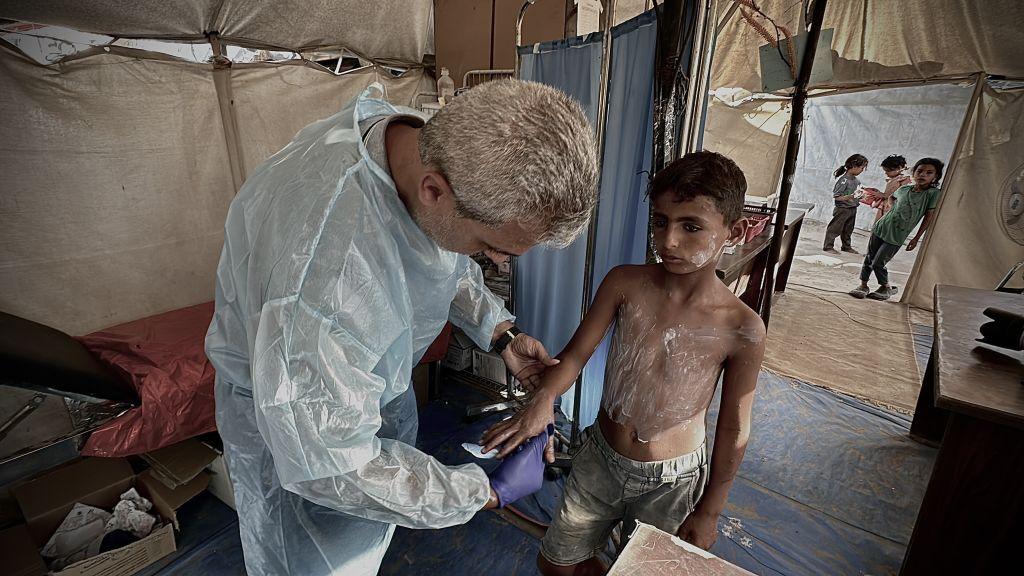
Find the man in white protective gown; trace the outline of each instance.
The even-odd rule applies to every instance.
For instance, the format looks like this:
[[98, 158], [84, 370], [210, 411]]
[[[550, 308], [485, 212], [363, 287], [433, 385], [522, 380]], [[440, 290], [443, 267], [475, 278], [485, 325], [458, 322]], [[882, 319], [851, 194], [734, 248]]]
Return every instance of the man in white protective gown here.
[[466, 255], [483, 252], [494, 258], [521, 254], [536, 244], [564, 247], [584, 230], [597, 194], [597, 158], [592, 131], [579, 104], [558, 90], [535, 83], [503, 79], [480, 85], [456, 98], [427, 122], [415, 111], [385, 103], [376, 84], [334, 115], [303, 128], [290, 143], [253, 171], [230, 206], [216, 284], [216, 311], [206, 339], [206, 351], [216, 370], [217, 421], [235, 494], [246, 567], [249, 574], [376, 574], [396, 525], [412, 528], [442, 528], [466, 522], [479, 510], [506, 504], [540, 487], [544, 457], [551, 454], [546, 434], [536, 437], [533, 448], [510, 455], [490, 477], [477, 465], [446, 466], [415, 448], [417, 417], [410, 372], [448, 320], [463, 330], [483, 349], [496, 349], [520, 380], [533, 380], [553, 361], [538, 341], [518, 331], [500, 299], [485, 288], [480, 267]]

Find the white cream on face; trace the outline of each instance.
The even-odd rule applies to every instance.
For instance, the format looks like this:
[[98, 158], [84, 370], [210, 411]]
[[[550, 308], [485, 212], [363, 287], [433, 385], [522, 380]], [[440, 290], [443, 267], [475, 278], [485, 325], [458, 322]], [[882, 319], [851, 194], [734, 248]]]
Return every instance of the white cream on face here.
[[725, 247], [725, 243], [719, 244], [719, 235], [716, 233], [712, 233], [709, 240], [707, 247], [694, 253], [691, 259], [692, 264], [698, 268], [702, 268], [710, 261], [717, 261]]

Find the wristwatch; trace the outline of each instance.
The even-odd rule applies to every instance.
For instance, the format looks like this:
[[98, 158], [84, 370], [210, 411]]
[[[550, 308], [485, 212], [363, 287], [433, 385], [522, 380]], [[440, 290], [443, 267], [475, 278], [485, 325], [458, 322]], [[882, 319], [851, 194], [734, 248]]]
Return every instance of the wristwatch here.
[[500, 335], [493, 345], [493, 351], [498, 354], [502, 354], [507, 347], [511, 344], [515, 337], [523, 332], [517, 327], [513, 325]]

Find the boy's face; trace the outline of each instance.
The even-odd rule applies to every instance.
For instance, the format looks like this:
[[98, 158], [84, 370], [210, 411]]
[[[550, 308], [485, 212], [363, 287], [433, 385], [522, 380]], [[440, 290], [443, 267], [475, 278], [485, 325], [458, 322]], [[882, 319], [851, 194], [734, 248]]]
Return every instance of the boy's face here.
[[886, 176], [890, 178], [894, 178], [902, 172], [902, 168], [889, 168], [883, 167], [883, 170]]
[[724, 217], [710, 197], [702, 196], [683, 202], [673, 202], [673, 192], [666, 192], [655, 198], [653, 221], [655, 247], [667, 271], [676, 274], [688, 274], [717, 264], [719, 257], [727, 243], [738, 241], [745, 234], [746, 221], [742, 218], [731, 224], [726, 223]]

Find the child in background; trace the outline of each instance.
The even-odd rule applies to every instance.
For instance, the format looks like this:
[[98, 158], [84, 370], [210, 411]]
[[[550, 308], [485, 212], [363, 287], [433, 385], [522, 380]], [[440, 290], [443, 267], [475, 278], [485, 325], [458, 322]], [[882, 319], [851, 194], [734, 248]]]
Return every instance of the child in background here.
[[833, 196], [835, 204], [832, 219], [827, 226], [823, 250], [830, 253], [838, 253], [834, 247], [834, 241], [839, 236], [841, 240], [841, 251], [853, 254], [860, 254], [851, 246], [852, 238], [860, 197], [858, 191], [861, 185], [857, 178], [866, 168], [868, 164], [867, 158], [860, 154], [854, 154], [847, 159], [843, 166], [839, 167], [834, 174], [838, 179], [833, 190]]
[[[716, 275], [715, 268], [726, 244], [741, 239], [746, 229], [742, 213], [746, 183], [741, 170], [727, 157], [711, 152], [696, 152], [675, 161], [655, 175], [650, 188], [655, 243], [661, 262], [657, 264], [615, 267], [604, 280], [588, 313], [555, 365], [543, 374], [527, 408], [512, 418], [491, 428], [482, 439], [485, 452], [501, 445], [504, 454], [543, 429], [553, 418], [553, 402], [571, 386], [610, 327], [614, 327], [598, 421], [585, 431], [566, 484], [562, 504], [544, 538], [537, 564], [545, 575], [603, 573], [594, 553], [603, 548], [613, 527], [624, 520], [623, 535], [630, 535], [636, 521], [646, 522], [708, 550], [717, 537], [717, 523], [749, 438], [752, 401], [764, 349], [765, 327], [757, 314], [741, 302]], [[710, 469], [707, 463], [705, 417], [721, 375], [722, 394]]]
[[[913, 239], [907, 245], [907, 251], [914, 250], [934, 219], [934, 212], [938, 202], [940, 193], [939, 187], [944, 165], [940, 160], [933, 158], [923, 158], [915, 164], [912, 177], [914, 184], [900, 187], [893, 193], [894, 205], [874, 226], [860, 276], [861, 284], [849, 293], [854, 297], [887, 300], [897, 292], [889, 283], [887, 265], [920, 221], [921, 225]], [[873, 270], [880, 285], [876, 291], [869, 293], [868, 281]]]
[[893, 195], [898, 188], [913, 183], [912, 178], [902, 172], [906, 167], [906, 159], [901, 155], [890, 155], [883, 160], [880, 165], [886, 176], [886, 184], [884, 190], [868, 189], [872, 194], [873, 201], [872, 206], [876, 211], [875, 223], [893, 207], [894, 201]]

